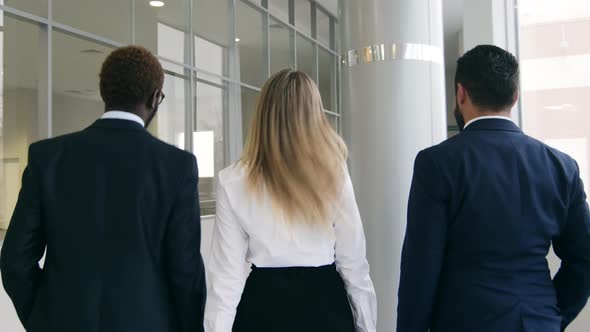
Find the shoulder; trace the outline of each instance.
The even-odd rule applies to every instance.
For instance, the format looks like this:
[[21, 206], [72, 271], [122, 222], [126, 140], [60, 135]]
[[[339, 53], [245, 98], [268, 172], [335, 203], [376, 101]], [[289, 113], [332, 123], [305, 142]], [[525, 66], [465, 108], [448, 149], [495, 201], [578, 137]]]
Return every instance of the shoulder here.
[[57, 137], [41, 140], [31, 144], [29, 147], [29, 159], [43, 158], [56, 155], [63, 146], [77, 139], [81, 134], [81, 132], [76, 132], [70, 134], [58, 136]]
[[147, 137], [148, 143], [152, 145], [155, 150], [159, 153], [175, 161], [181, 161], [187, 163], [196, 163], [196, 159], [195, 155], [188, 151], [179, 148], [175, 146], [165, 142], [155, 137], [148, 133]]
[[245, 178], [247, 174], [245, 166], [241, 162], [236, 162], [219, 172], [218, 177], [218, 182], [221, 187], [229, 187], [237, 183], [241, 183]]

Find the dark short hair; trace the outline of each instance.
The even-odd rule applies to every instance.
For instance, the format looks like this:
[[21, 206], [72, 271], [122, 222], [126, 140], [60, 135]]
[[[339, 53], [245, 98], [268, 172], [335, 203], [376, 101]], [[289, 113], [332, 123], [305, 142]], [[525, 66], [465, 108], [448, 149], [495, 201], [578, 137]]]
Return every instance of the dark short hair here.
[[164, 80], [164, 71], [158, 59], [148, 50], [142, 47], [136, 46], [125, 46], [117, 49], [110, 54], [104, 62], [100, 74], [100, 92], [103, 100], [107, 107], [133, 107], [147, 101], [150, 96], [157, 90], [162, 89]]
[[457, 88], [457, 84], [461, 83], [468, 93], [474, 105], [494, 111], [501, 111], [512, 105], [519, 89], [519, 65], [517, 59], [510, 53], [498, 47], [491, 45], [480, 45], [469, 51], [458, 59], [455, 80], [455, 88]]

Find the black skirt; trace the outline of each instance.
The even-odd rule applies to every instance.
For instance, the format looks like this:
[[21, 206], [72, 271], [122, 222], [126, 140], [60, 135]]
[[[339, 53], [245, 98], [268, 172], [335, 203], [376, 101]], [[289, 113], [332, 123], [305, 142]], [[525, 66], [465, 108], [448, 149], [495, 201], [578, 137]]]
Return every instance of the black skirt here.
[[233, 332], [355, 332], [354, 322], [347, 294], [341, 277], [333, 264], [328, 266], [314, 267], [262, 268], [253, 267], [245, 287], [237, 312], [233, 327]]

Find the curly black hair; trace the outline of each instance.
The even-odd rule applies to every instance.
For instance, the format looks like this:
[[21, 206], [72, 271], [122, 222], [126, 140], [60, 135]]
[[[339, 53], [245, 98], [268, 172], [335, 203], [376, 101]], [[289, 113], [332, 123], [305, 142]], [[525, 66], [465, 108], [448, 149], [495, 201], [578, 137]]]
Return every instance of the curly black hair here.
[[460, 82], [468, 93], [474, 105], [494, 111], [502, 111], [513, 104], [519, 88], [519, 64], [516, 58], [510, 53], [498, 47], [491, 45], [480, 45], [469, 51], [458, 59], [455, 80], [455, 88]]
[[157, 90], [162, 90], [164, 79], [164, 71], [158, 59], [148, 50], [139, 46], [125, 46], [117, 49], [110, 54], [104, 62], [100, 74], [100, 90], [101, 96], [107, 108], [132, 108], [142, 103], [147, 102], [150, 96]]

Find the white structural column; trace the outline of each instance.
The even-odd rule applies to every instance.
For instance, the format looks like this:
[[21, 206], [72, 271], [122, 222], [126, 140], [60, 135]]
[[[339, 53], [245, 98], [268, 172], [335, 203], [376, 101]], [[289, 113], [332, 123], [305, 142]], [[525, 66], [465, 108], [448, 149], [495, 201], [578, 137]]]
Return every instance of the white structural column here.
[[418, 151], [446, 139], [446, 124], [443, 52], [442, 0], [341, 0], [341, 29], [343, 57], [341, 63], [342, 87], [343, 133], [350, 147], [350, 168], [367, 238], [368, 256], [378, 297], [379, 311], [378, 332], [395, 331], [401, 248], [405, 231], [408, 195], [413, 171], [413, 162]]

